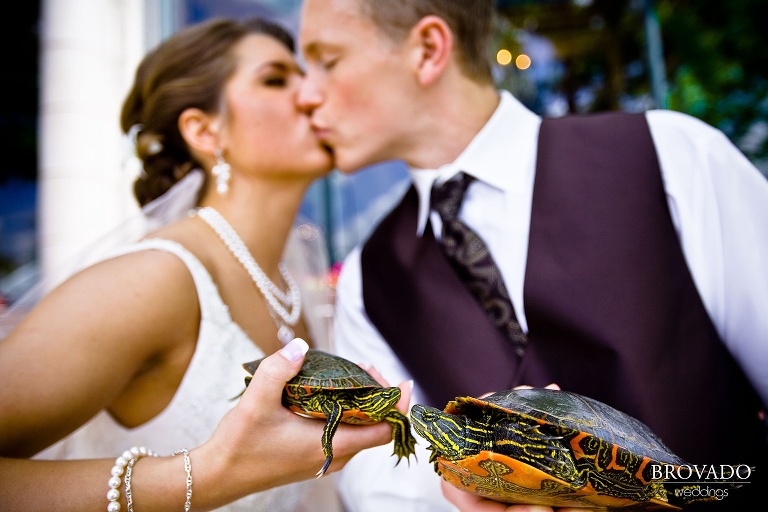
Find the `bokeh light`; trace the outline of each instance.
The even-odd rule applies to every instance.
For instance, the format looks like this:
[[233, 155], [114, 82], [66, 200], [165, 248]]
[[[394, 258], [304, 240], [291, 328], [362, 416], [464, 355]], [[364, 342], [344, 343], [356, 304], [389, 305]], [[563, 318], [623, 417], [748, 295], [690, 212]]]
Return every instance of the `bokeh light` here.
[[524, 70], [529, 68], [531, 64], [531, 59], [528, 55], [524, 54], [520, 54], [515, 60], [515, 64], [519, 69]]
[[498, 63], [503, 66], [509, 65], [512, 61], [512, 55], [510, 51], [505, 49], [502, 49], [497, 52], [496, 58]]

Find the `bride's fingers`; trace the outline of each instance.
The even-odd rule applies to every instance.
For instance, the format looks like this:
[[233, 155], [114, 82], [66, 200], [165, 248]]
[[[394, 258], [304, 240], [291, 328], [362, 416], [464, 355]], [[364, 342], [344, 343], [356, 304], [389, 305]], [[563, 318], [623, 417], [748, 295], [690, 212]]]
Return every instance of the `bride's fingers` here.
[[389, 387], [390, 385], [388, 382], [374, 366], [362, 363], [358, 364], [377, 381], [383, 387]]
[[412, 392], [414, 384], [414, 380], [409, 380], [401, 383], [397, 386], [401, 388], [401, 397], [397, 404], [396, 408], [407, 415], [410, 407], [410, 405]]
[[267, 403], [277, 408], [281, 403], [281, 399], [284, 387], [289, 380], [298, 374], [309, 346], [302, 338], [295, 338], [280, 350], [264, 358], [253, 375], [250, 383], [243, 394], [243, 407], [250, 405], [257, 410]]

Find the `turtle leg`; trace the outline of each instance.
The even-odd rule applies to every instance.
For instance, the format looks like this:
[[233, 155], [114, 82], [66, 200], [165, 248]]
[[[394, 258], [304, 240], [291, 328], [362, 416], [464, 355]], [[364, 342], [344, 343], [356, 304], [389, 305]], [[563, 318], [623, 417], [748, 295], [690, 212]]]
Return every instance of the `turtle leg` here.
[[322, 441], [323, 452], [326, 457], [325, 463], [315, 476], [319, 478], [324, 475], [331, 463], [333, 458], [333, 452], [332, 441], [341, 421], [343, 409], [337, 401], [328, 401], [323, 408], [323, 412], [327, 417], [327, 421], [323, 432]]
[[416, 441], [411, 432], [410, 423], [409, 419], [403, 414], [396, 409], [392, 409], [388, 414], [382, 418], [392, 426], [393, 431], [394, 451], [393, 455], [397, 455], [398, 459], [396, 466], [404, 456], [408, 460], [411, 454], [415, 456], [415, 449]]

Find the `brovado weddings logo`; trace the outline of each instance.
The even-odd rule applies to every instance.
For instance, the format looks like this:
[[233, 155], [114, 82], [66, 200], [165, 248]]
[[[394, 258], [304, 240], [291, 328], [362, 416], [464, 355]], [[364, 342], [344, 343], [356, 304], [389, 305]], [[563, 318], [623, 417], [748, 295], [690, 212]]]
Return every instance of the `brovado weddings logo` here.
[[667, 486], [671, 487], [675, 497], [694, 501], [721, 500], [728, 497], [730, 489], [734, 489], [748, 483], [754, 468], [745, 464], [735, 465], [694, 465], [686, 464], [678, 466], [666, 464], [652, 464], [651, 469], [651, 476], [653, 480], [663, 480]]

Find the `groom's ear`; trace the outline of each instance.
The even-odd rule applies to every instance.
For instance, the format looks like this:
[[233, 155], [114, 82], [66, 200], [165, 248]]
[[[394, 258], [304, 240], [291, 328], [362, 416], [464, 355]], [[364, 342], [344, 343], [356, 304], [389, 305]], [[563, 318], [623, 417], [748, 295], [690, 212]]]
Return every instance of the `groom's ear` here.
[[411, 54], [418, 81], [421, 85], [428, 86], [435, 82], [443, 73], [453, 57], [453, 48], [454, 38], [453, 33], [444, 19], [434, 15], [429, 15], [422, 18], [411, 30], [409, 40], [412, 46]]
[[219, 140], [220, 135], [217, 129], [217, 124], [213, 118], [198, 108], [187, 108], [179, 115], [178, 122], [179, 131], [185, 141], [193, 152], [198, 152], [206, 154], [213, 154], [220, 145]]

